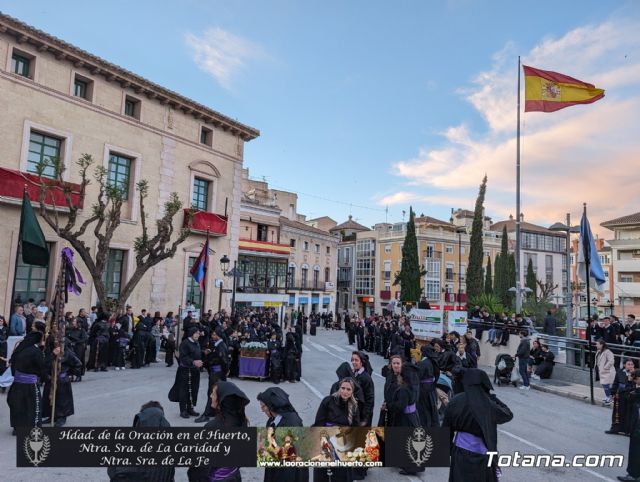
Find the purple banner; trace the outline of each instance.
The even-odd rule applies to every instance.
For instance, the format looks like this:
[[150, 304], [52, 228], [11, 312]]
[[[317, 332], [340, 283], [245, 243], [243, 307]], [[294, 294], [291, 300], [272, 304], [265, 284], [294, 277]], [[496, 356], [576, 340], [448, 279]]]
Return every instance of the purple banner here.
[[242, 357], [241, 355], [239, 362], [239, 376], [242, 377], [244, 376], [249, 377], [266, 377], [266, 358]]

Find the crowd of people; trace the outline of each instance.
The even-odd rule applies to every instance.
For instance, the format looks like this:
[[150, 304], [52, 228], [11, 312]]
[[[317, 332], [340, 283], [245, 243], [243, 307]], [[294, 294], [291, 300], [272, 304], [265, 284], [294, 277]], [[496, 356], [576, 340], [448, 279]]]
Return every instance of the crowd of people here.
[[[7, 335], [23, 332], [24, 338], [14, 349], [9, 362], [13, 382], [7, 397], [12, 428], [35, 426], [52, 421], [60, 427], [74, 411], [71, 381], [81, 381], [86, 371], [138, 369], [160, 362], [160, 350], [164, 347], [167, 368], [177, 362], [175, 381], [169, 393], [169, 400], [179, 404], [181, 418], [195, 417], [208, 428], [246, 426], [245, 407], [251, 400], [228, 378], [237, 377], [241, 343], [260, 342], [266, 346], [271, 383], [300, 381], [303, 334], [316, 335], [316, 327], [344, 328], [349, 345], [355, 345], [350, 360], [336, 367], [336, 381], [317, 409], [314, 426], [449, 427], [452, 433], [451, 481], [463, 481], [468, 473], [483, 474], [478, 480], [497, 480], [500, 468], [488, 465], [487, 451], [497, 450], [496, 426], [514, 417], [508, 407], [491, 392], [493, 387], [485, 371], [477, 368], [482, 334], [451, 332], [416, 349], [416, 340], [407, 317], [388, 315], [364, 318], [346, 313], [326, 316], [297, 314], [281, 324], [273, 310], [239, 311], [233, 319], [226, 312], [206, 313], [197, 320], [190, 311], [182, 320], [171, 312], [164, 316], [143, 310], [136, 316], [130, 306], [120, 317], [92, 308], [91, 312], [67, 313], [57, 326], [65, 335], [62, 345], [56, 341], [43, 322], [49, 308], [42, 302], [34, 306], [17, 306], [9, 324], [0, 317], [0, 351]], [[598, 341], [595, 361], [604, 389], [614, 405], [610, 433], [640, 437], [637, 417], [640, 400], [640, 372], [630, 359], [617, 371], [614, 357], [604, 339]], [[528, 328], [519, 324], [521, 341], [516, 354], [524, 383], [530, 376], [544, 378], [553, 366], [553, 354], [543, 340], [530, 341]], [[283, 422], [303, 425], [285, 390], [274, 385], [258, 396], [261, 409], [268, 416], [267, 426], [282, 426]], [[189, 480], [241, 480], [238, 467], [190, 468]], [[375, 395], [370, 356], [381, 356], [388, 360], [380, 375], [385, 379], [381, 412], [374, 413]], [[142, 407], [135, 426], [168, 426], [161, 405], [155, 402]], [[316, 480], [361, 480], [367, 476], [366, 469], [315, 469]], [[201, 373], [208, 374], [207, 398], [200, 413], [196, 412]], [[307, 480], [307, 469], [291, 469], [288, 480]], [[111, 480], [127, 480], [126, 470], [110, 470]], [[47, 395], [56, 386], [55, 414]], [[60, 361], [59, 377], [52, 381], [52, 365]], [[416, 468], [402, 468], [401, 475], [416, 474]], [[606, 335], [609, 323], [601, 327]], [[630, 334], [635, 334], [635, 319]], [[6, 350], [1, 362], [6, 363]]]

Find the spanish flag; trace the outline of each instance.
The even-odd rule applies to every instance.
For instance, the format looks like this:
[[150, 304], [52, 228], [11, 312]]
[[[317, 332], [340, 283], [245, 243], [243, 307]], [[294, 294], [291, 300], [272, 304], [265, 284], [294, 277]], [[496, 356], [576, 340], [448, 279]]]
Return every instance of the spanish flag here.
[[525, 80], [525, 112], [553, 112], [573, 105], [594, 103], [604, 97], [604, 90], [596, 88], [592, 85], [559, 73], [537, 69], [523, 65]]

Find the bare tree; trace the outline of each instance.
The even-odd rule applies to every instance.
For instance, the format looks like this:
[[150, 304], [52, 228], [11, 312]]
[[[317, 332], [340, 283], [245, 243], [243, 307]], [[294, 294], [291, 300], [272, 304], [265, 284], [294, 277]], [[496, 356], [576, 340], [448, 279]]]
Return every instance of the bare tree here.
[[[40, 163], [37, 168], [40, 184], [40, 214], [59, 237], [69, 242], [84, 262], [92, 279], [100, 304], [105, 308], [119, 313], [123, 312], [125, 303], [139, 282], [149, 269], [166, 259], [173, 257], [179, 245], [191, 234], [189, 228], [181, 228], [177, 237], [172, 241], [174, 230], [174, 216], [183, 208], [176, 192], [172, 192], [164, 205], [164, 212], [160, 218], [156, 220], [156, 232], [154, 236], [149, 231], [145, 202], [150, 187], [145, 179], [137, 183], [136, 188], [139, 199], [141, 235], [135, 238], [134, 245], [136, 268], [120, 292], [117, 299], [109, 298], [103, 277], [108, 256], [110, 243], [120, 223], [126, 190], [109, 182], [107, 169], [103, 166], [96, 166], [94, 170], [94, 178], [98, 186], [98, 196], [87, 217], [81, 221], [79, 215], [86, 200], [87, 188], [91, 183], [89, 176], [89, 170], [94, 163], [92, 155], [84, 153], [76, 163], [80, 171], [79, 202], [74, 203], [71, 186], [63, 180], [64, 164], [58, 159], [51, 159]], [[64, 206], [56, 206], [54, 196], [46, 196], [53, 189], [61, 189], [65, 199]], [[98, 242], [94, 253], [84, 239], [89, 231]], [[54, 180], [43, 177], [44, 170], [49, 166], [53, 166], [55, 174]], [[69, 211], [64, 220], [59, 214], [59, 207]], [[191, 217], [191, 210], [187, 215]]]
[[548, 302], [551, 298], [555, 290], [560, 285], [556, 284], [554, 286], [553, 282], [543, 282], [537, 278], [536, 282], [539, 288], [539, 292], [538, 299], [539, 302]]

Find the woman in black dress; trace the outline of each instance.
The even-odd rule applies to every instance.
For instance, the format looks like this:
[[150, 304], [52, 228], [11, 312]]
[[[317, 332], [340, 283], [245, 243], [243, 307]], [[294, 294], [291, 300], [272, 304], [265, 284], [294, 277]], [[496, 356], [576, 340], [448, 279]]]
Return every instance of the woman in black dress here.
[[378, 423], [378, 426], [390, 426], [388, 410], [387, 404], [391, 403], [393, 395], [397, 386], [402, 367], [402, 355], [397, 354], [391, 356], [389, 360], [389, 365], [382, 368], [382, 376], [385, 377], [384, 394], [384, 400], [380, 411], [380, 415]]
[[[354, 395], [356, 387], [356, 382], [351, 378], [345, 378], [340, 383], [338, 391], [324, 398], [319, 406], [314, 424], [315, 427], [326, 427], [335, 426], [346, 427], [350, 426], [354, 427], [359, 425], [359, 407]], [[333, 469], [314, 469], [314, 481], [321, 482], [327, 481], [336, 482], [349, 482], [353, 480], [353, 470], [350, 468], [337, 468]]]

